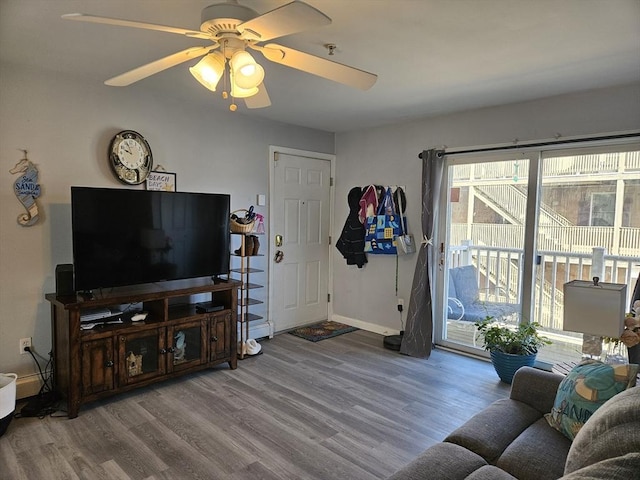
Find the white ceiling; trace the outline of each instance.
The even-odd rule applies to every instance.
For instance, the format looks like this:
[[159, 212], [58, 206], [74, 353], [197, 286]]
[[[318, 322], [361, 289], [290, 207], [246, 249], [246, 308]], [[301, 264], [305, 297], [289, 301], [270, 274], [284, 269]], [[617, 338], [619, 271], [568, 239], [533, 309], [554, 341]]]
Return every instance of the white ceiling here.
[[[273, 104], [266, 109], [248, 110], [242, 104], [234, 115], [245, 114], [335, 132], [352, 130], [452, 112], [640, 81], [640, 0], [306, 0], [333, 19], [332, 25], [278, 39], [278, 43], [320, 56], [326, 55], [325, 43], [337, 43], [337, 53], [330, 59], [378, 74], [378, 82], [365, 92], [269, 62], [257, 53], [256, 58], [266, 68], [265, 82]], [[61, 20], [62, 13], [81, 12], [199, 30], [201, 9], [217, 0], [0, 0], [0, 61], [38, 66], [46, 70], [63, 72], [101, 85], [103, 81], [133, 68], [194, 45], [203, 45], [207, 42], [166, 33]], [[105, 87], [160, 91], [187, 101], [210, 105], [214, 109], [228, 110], [228, 102], [197, 84], [186, 68], [195, 61], [180, 65], [127, 87]], [[262, 14], [285, 3], [289, 0], [239, 0]]]

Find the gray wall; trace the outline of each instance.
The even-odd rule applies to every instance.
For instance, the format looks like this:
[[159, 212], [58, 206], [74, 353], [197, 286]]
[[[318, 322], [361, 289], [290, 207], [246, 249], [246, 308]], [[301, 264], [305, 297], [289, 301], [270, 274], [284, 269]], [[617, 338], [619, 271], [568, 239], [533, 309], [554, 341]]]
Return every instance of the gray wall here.
[[[420, 223], [420, 192], [421, 162], [417, 156], [423, 149], [437, 147], [457, 148], [512, 143], [516, 138], [520, 142], [552, 139], [558, 135], [565, 137], [602, 134], [621, 131], [640, 130], [640, 84], [567, 95], [518, 104], [476, 110], [350, 133], [336, 135], [336, 177], [334, 238], [338, 238], [349, 210], [346, 199], [352, 186], [374, 184], [406, 186], [410, 230], [418, 240], [421, 236]], [[381, 333], [395, 333], [401, 326], [396, 306], [395, 288], [396, 282], [396, 258], [392, 256], [369, 256], [369, 263], [362, 269], [346, 265], [339, 252], [333, 248], [333, 317]], [[404, 298], [407, 306], [415, 267], [416, 254], [398, 258], [398, 296]]]
[[[138, 131], [150, 142], [155, 162], [176, 173], [178, 190], [183, 191], [230, 193], [232, 197], [232, 209], [244, 208], [256, 203], [256, 194], [269, 194], [268, 162], [269, 146], [275, 145], [325, 153], [334, 153], [334, 134], [272, 122], [252, 120], [238, 112], [214, 112], [205, 106], [194, 108], [172, 99], [151, 94], [133, 94], [131, 89], [119, 89], [50, 74], [25, 70], [18, 66], [2, 64], [0, 87], [1, 108], [0, 115], [0, 371], [18, 373], [22, 379], [36, 371], [31, 356], [18, 354], [19, 338], [33, 337], [35, 350], [46, 357], [51, 348], [50, 311], [44, 295], [55, 290], [54, 271], [58, 263], [72, 263], [70, 203], [70, 185], [131, 188], [119, 183], [111, 173], [107, 160], [109, 140], [120, 130], [131, 129]], [[13, 182], [19, 177], [8, 172], [23, 157], [19, 149], [27, 149], [29, 158], [38, 168], [42, 193], [38, 201], [42, 218], [37, 225], [26, 228], [18, 225], [16, 219], [24, 211], [13, 192]], [[266, 207], [259, 207], [258, 211], [266, 215]]]

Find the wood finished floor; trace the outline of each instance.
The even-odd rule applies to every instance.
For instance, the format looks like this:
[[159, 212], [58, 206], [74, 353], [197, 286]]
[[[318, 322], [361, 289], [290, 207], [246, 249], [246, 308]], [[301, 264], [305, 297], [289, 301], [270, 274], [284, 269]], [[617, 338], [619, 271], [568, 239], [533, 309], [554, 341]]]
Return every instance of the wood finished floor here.
[[328, 479], [366, 480], [386, 478], [426, 448], [440, 440], [489, 403], [508, 394], [508, 386], [500, 383], [490, 363], [436, 349], [429, 360], [410, 358], [382, 348], [382, 337], [369, 332], [358, 331], [315, 343], [285, 333], [263, 342], [264, 354], [241, 361], [237, 370], [231, 371], [226, 365], [83, 406], [78, 418], [15, 418], [0, 441], [0, 476], [3, 480], [106, 479], [144, 480], [219, 479], [229, 480]]

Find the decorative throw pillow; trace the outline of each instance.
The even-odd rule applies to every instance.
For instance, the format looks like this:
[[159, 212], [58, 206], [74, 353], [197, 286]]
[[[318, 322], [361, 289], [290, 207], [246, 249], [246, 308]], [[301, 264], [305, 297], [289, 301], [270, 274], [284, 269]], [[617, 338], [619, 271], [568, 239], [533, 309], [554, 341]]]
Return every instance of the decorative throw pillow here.
[[593, 360], [585, 360], [574, 367], [570, 373], [563, 379], [558, 388], [552, 412], [545, 415], [549, 425], [556, 429], [572, 440], [583, 425], [600, 406], [613, 396], [635, 385], [639, 365], [631, 364], [612, 365]]

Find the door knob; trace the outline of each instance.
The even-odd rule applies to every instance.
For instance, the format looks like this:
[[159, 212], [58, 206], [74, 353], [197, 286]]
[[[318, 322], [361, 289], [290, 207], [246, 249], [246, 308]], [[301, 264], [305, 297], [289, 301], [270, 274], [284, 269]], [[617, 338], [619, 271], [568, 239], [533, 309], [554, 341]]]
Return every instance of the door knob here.
[[277, 247], [281, 247], [283, 244], [283, 236], [279, 234], [278, 233], [275, 237], [275, 246]]
[[114, 366], [114, 362], [112, 360], [108, 360], [105, 364], [105, 367], [112, 367]]

